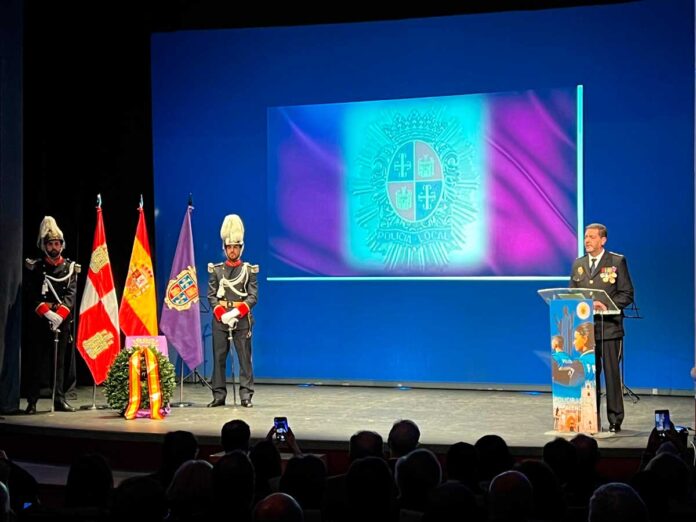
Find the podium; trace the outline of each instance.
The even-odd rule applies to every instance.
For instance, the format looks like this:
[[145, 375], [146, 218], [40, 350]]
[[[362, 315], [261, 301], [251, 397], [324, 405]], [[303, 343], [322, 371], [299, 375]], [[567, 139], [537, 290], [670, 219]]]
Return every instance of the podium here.
[[[538, 290], [540, 297], [549, 305], [553, 408], [553, 431], [595, 434], [601, 430], [598, 401], [595, 350], [594, 315], [614, 315], [622, 313], [605, 291], [597, 289], [571, 288], [551, 288]], [[608, 308], [604, 311], [594, 311], [593, 301], [599, 301]]]

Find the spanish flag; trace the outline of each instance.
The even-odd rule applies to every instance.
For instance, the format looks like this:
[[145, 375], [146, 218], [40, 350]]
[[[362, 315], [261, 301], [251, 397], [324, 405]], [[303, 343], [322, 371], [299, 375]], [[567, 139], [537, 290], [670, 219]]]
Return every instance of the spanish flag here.
[[127, 276], [119, 313], [120, 328], [126, 336], [146, 335], [153, 336], [158, 335], [157, 316], [157, 310], [154, 274], [143, 208], [142, 200], [138, 209], [139, 218]]

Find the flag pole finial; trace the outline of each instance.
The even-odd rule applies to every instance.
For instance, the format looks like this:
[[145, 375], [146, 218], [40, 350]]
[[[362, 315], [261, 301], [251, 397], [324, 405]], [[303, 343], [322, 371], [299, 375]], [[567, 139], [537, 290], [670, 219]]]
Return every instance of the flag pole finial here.
[[101, 195], [99, 192], [97, 195], [97, 199], [96, 204], [97, 202], [97, 208], [101, 208], [102, 204], [102, 200]]
[[188, 200], [188, 206], [193, 206], [193, 202], [192, 193], [189, 193]]
[[139, 203], [139, 208], [142, 209], [143, 209], [143, 196], [141, 193]]

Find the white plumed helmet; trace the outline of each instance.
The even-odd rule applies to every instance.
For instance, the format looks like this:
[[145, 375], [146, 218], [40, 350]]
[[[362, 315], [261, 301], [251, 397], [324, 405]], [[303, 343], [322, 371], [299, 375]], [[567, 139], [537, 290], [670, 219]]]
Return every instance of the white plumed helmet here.
[[63, 233], [57, 224], [56, 220], [50, 216], [45, 216], [40, 224], [39, 235], [37, 242], [37, 246], [46, 253], [45, 246], [46, 242], [53, 240], [58, 240], [62, 242], [64, 249], [65, 243]]
[[223, 251], [227, 245], [239, 245], [243, 251], [244, 243], [244, 225], [240, 217], [235, 214], [231, 214], [224, 217], [220, 233], [222, 241]]

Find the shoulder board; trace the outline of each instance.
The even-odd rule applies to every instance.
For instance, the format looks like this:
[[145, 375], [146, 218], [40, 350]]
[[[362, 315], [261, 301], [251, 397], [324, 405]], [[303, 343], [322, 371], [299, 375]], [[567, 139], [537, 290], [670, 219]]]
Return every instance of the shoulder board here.
[[76, 273], [80, 273], [81, 269], [81, 265], [76, 262], [71, 260], [68, 258], [64, 258], [65, 262], [64, 264], [69, 269], [67, 270], [72, 270]]
[[224, 263], [225, 262], [221, 262], [219, 263], [208, 263], [207, 268], [208, 266], [208, 273], [213, 273], [215, 267], [219, 267], [223, 265]]
[[253, 265], [247, 263], [248, 269], [253, 273], [259, 273], [260, 269], [258, 264]]
[[625, 257], [621, 254], [609, 251], [607, 252], [612, 255], [620, 258]]

